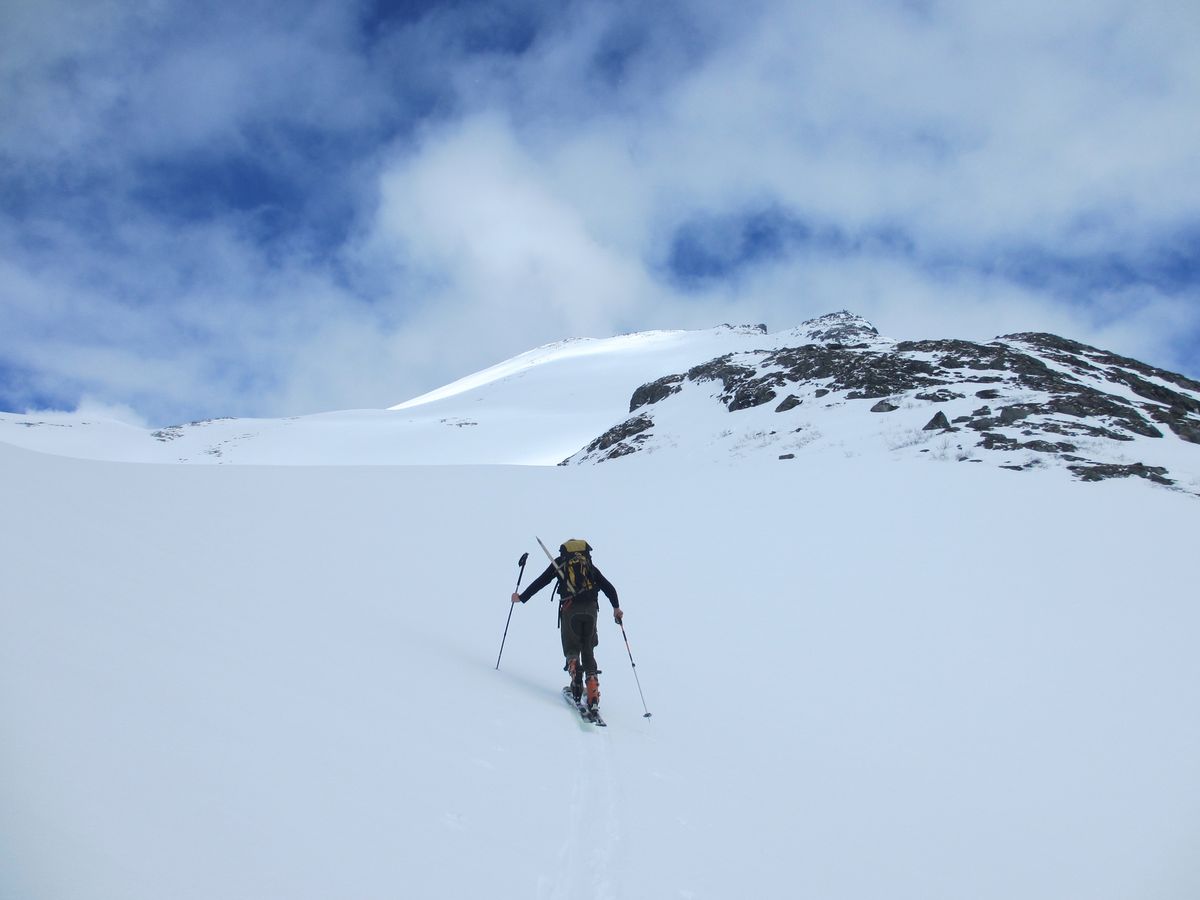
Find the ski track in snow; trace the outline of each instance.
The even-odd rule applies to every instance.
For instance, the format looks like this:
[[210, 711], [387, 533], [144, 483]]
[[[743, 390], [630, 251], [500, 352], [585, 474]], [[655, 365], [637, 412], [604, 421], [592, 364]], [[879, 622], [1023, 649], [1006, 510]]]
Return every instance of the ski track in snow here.
[[570, 778], [572, 783], [568, 807], [565, 811], [563, 837], [557, 855], [559, 867], [554, 879], [542, 879], [538, 887], [538, 900], [577, 900], [583, 896], [592, 900], [617, 900], [624, 895], [613, 881], [619, 858], [620, 830], [616, 776], [612, 759], [612, 739], [607, 729], [583, 721], [579, 714], [564, 703], [568, 711], [582, 727], [573, 742], [578, 749], [578, 759], [559, 761], [561, 772], [557, 777]]

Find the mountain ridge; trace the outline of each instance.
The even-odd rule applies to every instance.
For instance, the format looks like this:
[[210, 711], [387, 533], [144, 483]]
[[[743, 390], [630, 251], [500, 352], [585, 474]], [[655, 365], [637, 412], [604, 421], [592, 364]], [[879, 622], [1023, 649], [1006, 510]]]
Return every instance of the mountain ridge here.
[[602, 338], [573, 338], [544, 345], [385, 410], [348, 410], [282, 419], [218, 419], [152, 429], [64, 414], [0, 414], [0, 440], [43, 452], [88, 458], [161, 463], [287, 465], [454, 464], [586, 465], [626, 458], [690, 458], [713, 462], [821, 461], [824, 453], [987, 463], [1008, 469], [1057, 468], [1085, 482], [1131, 476], [1200, 496], [1200, 381], [1050, 333], [1018, 331], [984, 343], [955, 338], [898, 341], [884, 336], [864, 317], [843, 309], [772, 334], [764, 325], [723, 325], [701, 331], [659, 330]]
[[[986, 343], [949, 339], [896, 342], [882, 337], [868, 321], [845, 311], [818, 318], [794, 330], [810, 338], [805, 344], [768, 351], [731, 353], [639, 386], [630, 397], [629, 417], [563, 462], [567, 464], [602, 462], [679, 445], [680, 435], [658, 436], [659, 414], [686, 386], [704, 390], [729, 413], [747, 412], [776, 402], [767, 436], [800, 433], [813, 425], [807, 408], [874, 400], [869, 413], [886, 416], [906, 407], [930, 410], [919, 431], [941, 436], [957, 435], [955, 447], [966, 461], [986, 453], [1003, 468], [1024, 469], [1058, 463], [1084, 481], [1136, 475], [1169, 487], [1195, 475], [1187, 467], [1187, 457], [1200, 455], [1200, 381], [1049, 333], [1027, 332], [1005, 335]], [[1129, 458], [1131, 450], [1145, 451], [1144, 439], [1189, 444], [1178, 456], [1182, 473], [1173, 477], [1169, 465]]]

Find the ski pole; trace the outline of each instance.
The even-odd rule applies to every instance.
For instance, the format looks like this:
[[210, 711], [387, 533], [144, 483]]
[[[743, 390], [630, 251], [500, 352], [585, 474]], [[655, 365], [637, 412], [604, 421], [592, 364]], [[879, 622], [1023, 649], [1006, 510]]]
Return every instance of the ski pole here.
[[[513, 609], [516, 604], [510, 603], [510, 607], [501, 646], [496, 665], [496, 670], [498, 670], [502, 654]], [[523, 553], [519, 560], [519, 566], [520, 568], [515, 590], [519, 587], [523, 575], [523, 571], [528, 557], [528, 553]]]
[[636, 670], [636, 664], [633, 659], [628, 640], [624, 627], [623, 622], [619, 623], [633, 670], [639, 693], [642, 700], [645, 711], [643, 717], [648, 718], [652, 715], [646, 707], [644, 695], [641, 688], [640, 683]]

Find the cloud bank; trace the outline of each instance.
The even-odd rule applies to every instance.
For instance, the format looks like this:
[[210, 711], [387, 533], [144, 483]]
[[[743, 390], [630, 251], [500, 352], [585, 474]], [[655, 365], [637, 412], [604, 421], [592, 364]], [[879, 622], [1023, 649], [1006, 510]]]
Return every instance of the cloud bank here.
[[538, 344], [572, 336], [749, 321], [780, 329], [832, 309], [853, 308], [896, 337], [989, 337], [1012, 330], [1053, 330], [1194, 375], [1200, 374], [1200, 65], [1200, 9], [1185, 2], [954, 3], [859, 0], [839, 5], [674, 3], [365, 3], [299, 6], [253, 2], [205, 7], [151, 0], [98, 5], [14, 2], [0, 18], [0, 407], [112, 404], [161, 423], [213, 415], [287, 415], [333, 408], [387, 406]]

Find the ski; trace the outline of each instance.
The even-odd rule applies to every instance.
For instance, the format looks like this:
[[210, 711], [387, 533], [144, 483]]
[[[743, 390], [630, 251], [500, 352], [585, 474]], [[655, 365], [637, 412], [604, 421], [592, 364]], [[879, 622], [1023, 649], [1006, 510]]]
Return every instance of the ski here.
[[566, 686], [561, 690], [565, 701], [575, 709], [582, 717], [586, 719], [588, 710], [584, 704], [576, 700], [572, 694], [570, 686]]
[[577, 711], [583, 721], [588, 722], [599, 727], [606, 727], [606, 723], [601, 717], [598, 710], [589, 710], [586, 705], [578, 701], [576, 701], [568, 685], [561, 690], [565, 701]]

